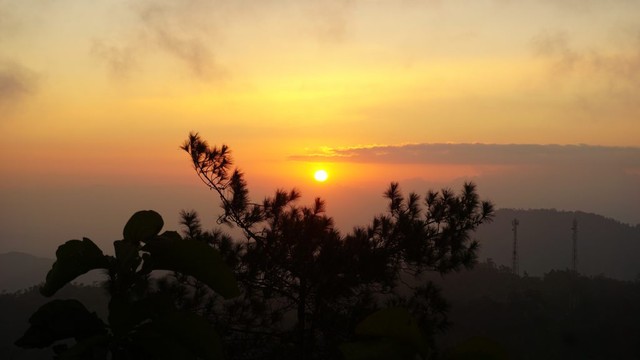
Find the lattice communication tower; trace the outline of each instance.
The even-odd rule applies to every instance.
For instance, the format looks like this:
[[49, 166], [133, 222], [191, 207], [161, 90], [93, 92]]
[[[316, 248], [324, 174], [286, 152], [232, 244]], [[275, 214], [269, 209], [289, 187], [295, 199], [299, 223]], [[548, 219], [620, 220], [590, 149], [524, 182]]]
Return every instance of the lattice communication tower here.
[[578, 254], [577, 254], [578, 232], [578, 224], [577, 219], [574, 219], [572, 225], [572, 248], [573, 246], [572, 255], [572, 269], [574, 273], [577, 273]]
[[519, 224], [519, 220], [516, 218], [512, 220], [513, 242], [512, 264], [512, 270], [515, 275], [519, 275], [519, 261], [518, 254], [517, 233], [517, 228]]

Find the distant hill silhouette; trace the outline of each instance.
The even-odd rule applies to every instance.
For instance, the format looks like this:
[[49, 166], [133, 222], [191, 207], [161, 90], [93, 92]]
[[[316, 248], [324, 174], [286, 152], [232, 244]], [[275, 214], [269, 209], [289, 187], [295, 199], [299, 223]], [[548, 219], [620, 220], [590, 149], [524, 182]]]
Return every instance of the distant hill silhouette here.
[[475, 235], [482, 245], [478, 256], [481, 261], [490, 257], [497, 264], [512, 267], [512, 246], [513, 236], [511, 222], [516, 217], [519, 221], [518, 233], [520, 274], [540, 275], [554, 269], [571, 269], [572, 259], [572, 223], [575, 218], [578, 223], [578, 272], [585, 275], [594, 276], [603, 274], [609, 277], [624, 280], [634, 280], [640, 273], [640, 226], [631, 226], [600, 215], [582, 212], [558, 211], [553, 209], [520, 210], [512, 209], [501, 209], [496, 211], [495, 218], [492, 223], [482, 225]]
[[0, 291], [12, 292], [39, 284], [43, 282], [47, 273], [51, 267], [54, 260], [50, 259], [37, 257], [25, 253], [17, 252], [10, 252], [8, 253], [0, 254]]
[[[524, 210], [520, 209], [498, 209], [493, 223], [483, 224], [474, 235], [481, 243], [479, 254], [480, 261], [490, 258], [498, 265], [511, 266], [512, 240], [511, 221], [516, 217], [520, 222], [518, 229], [520, 268], [520, 274], [540, 275], [554, 269], [566, 269], [571, 267], [572, 247], [571, 249], [572, 223], [574, 217], [578, 222], [578, 270], [581, 274], [593, 276], [603, 274], [608, 277], [625, 280], [633, 280], [640, 275], [640, 225], [633, 226], [596, 214], [581, 212], [560, 211], [553, 209]], [[54, 260], [18, 252], [0, 253], [0, 291], [12, 292], [42, 283]], [[76, 280], [79, 283], [90, 284], [96, 281], [104, 280], [104, 276], [96, 270]]]
[[[35, 286], [43, 282], [54, 261], [53, 259], [43, 258], [20, 252], [0, 253], [0, 292], [13, 292]], [[96, 270], [80, 277], [74, 281], [75, 283], [91, 284], [96, 281], [104, 280], [105, 278], [100, 272]]]

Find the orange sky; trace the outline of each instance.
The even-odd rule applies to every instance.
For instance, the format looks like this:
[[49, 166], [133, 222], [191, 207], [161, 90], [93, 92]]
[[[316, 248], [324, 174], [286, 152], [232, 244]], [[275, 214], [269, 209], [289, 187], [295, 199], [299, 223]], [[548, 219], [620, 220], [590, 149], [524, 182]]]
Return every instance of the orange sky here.
[[[31, 250], [43, 241], [42, 234], [22, 232], [16, 209], [26, 217], [65, 199], [79, 206], [99, 190], [125, 203], [95, 212], [94, 217], [108, 216], [107, 226], [118, 230], [121, 214], [151, 198], [151, 188], [175, 189], [192, 186], [189, 199], [197, 205], [202, 191], [178, 147], [190, 131], [199, 131], [209, 142], [230, 144], [237, 161], [261, 197], [275, 187], [296, 187], [330, 198], [344, 225], [356, 210], [345, 209], [343, 202], [358, 201], [346, 195], [356, 193], [377, 199], [389, 180], [406, 181], [418, 187], [445, 184], [459, 185], [463, 179], [498, 179], [504, 164], [432, 164], [422, 161], [391, 164], [372, 157], [359, 162], [325, 160], [325, 164], [298, 158], [334, 149], [415, 144], [584, 144], [609, 147], [640, 147], [640, 3], [633, 1], [468, 0], [449, 2], [435, 0], [217, 1], [159, 1], [0, 0], [0, 195], [11, 200], [1, 204], [2, 227], [9, 227], [0, 239], [11, 238], [0, 251], [22, 246]], [[632, 205], [601, 202], [584, 203], [576, 199], [535, 201], [536, 195], [515, 197], [514, 182], [503, 192], [491, 188], [488, 194], [501, 201], [503, 206], [542, 206], [599, 210], [630, 222], [640, 222]], [[636, 165], [632, 165], [620, 178], [634, 196], [638, 193]], [[85, 230], [80, 220], [55, 224], [42, 215], [36, 218], [54, 233], [61, 225]], [[329, 181], [323, 185], [313, 184], [312, 171], [323, 166], [332, 174]], [[165, 207], [172, 218], [183, 206], [173, 199]], [[71, 204], [64, 214], [71, 218], [82, 218]], [[608, 184], [602, 180], [584, 188], [592, 192]], [[52, 197], [27, 196], [45, 191]], [[56, 233], [56, 244], [67, 233]]]

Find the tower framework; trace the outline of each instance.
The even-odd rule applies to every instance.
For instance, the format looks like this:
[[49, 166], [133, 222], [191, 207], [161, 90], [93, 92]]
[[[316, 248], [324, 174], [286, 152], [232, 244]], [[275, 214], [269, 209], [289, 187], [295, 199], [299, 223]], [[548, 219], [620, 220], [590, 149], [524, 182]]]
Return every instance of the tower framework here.
[[519, 267], [518, 248], [517, 233], [517, 229], [519, 224], [519, 220], [515, 217], [512, 222], [513, 240], [512, 264], [512, 270], [515, 275], [519, 275]]
[[577, 219], [574, 218], [572, 225], [572, 269], [574, 273], [577, 273], [578, 257], [577, 249], [578, 237], [578, 224]]

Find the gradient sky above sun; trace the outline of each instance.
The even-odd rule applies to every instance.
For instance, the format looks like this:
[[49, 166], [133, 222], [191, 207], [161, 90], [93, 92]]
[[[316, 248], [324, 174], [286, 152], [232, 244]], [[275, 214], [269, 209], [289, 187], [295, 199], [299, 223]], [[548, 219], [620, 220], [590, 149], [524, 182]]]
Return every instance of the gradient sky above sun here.
[[[15, 223], [29, 214], [54, 228], [45, 211], [66, 198], [72, 204], [63, 212], [73, 219], [85, 203], [115, 197], [123, 201], [94, 209], [96, 217], [107, 214], [109, 228], [128, 211], [144, 207], [154, 188], [199, 187], [183, 154], [177, 149], [190, 131], [198, 131], [212, 143], [227, 143], [260, 196], [278, 187], [298, 186], [311, 194], [329, 197], [328, 208], [345, 212], [340, 201], [351, 202], [356, 187], [360, 196], [379, 196], [388, 180], [406, 181], [417, 186], [446, 184], [466, 178], [495, 179], [486, 187], [499, 206], [577, 208], [604, 212], [630, 222], [640, 222], [633, 196], [640, 198], [640, 168], [635, 158], [640, 141], [640, 2], [632, 0], [597, 1], [593, 0], [296, 0], [83, 1], [79, 0], [0, 0], [0, 195], [9, 199], [0, 208], [3, 226], [15, 227], [0, 235], [16, 244], [22, 235], [35, 239], [42, 234], [22, 234]], [[408, 144], [586, 144], [597, 148], [579, 148], [621, 164], [611, 175], [613, 180], [592, 178], [600, 173], [586, 165], [570, 174], [584, 174], [589, 185], [562, 201], [546, 188], [530, 190], [528, 197], [515, 190], [516, 175], [531, 172], [530, 180], [551, 171], [564, 187], [578, 180], [564, 175], [568, 162], [530, 163], [524, 172], [488, 153], [485, 158], [448, 164], [425, 160], [424, 148], [407, 156]], [[525, 157], [544, 158], [547, 148], [490, 148], [494, 151], [522, 151]], [[314, 182], [313, 173], [321, 167], [331, 175], [325, 184]], [[167, 200], [168, 217], [189, 205]], [[581, 194], [603, 191], [620, 192], [596, 197], [591, 204]], [[358, 159], [341, 156], [350, 149], [360, 150]], [[70, 220], [59, 226], [83, 227]], [[150, 193], [136, 201], [141, 188]]]

